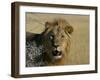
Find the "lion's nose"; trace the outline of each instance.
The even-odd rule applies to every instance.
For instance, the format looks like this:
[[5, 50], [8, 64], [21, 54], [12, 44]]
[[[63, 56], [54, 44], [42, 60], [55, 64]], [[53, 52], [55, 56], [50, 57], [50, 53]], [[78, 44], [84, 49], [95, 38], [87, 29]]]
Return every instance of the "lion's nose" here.
[[55, 44], [54, 43], [54, 47], [56, 48], [60, 45]]

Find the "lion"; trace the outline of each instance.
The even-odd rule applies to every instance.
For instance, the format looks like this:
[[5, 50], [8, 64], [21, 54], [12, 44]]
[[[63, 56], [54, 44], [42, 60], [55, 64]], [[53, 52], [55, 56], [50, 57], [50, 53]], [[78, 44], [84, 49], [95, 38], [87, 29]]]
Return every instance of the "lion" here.
[[46, 37], [44, 38], [49, 38], [50, 42], [51, 40], [50, 44], [51, 48], [46, 47], [48, 46], [48, 44], [45, 44], [46, 48], [45, 46], [46, 49], [44, 50], [46, 51], [44, 55], [45, 55], [45, 59], [48, 60], [48, 65], [63, 65], [67, 64], [67, 57], [70, 49], [71, 41], [71, 35], [73, 31], [73, 27], [64, 19], [60, 19], [62, 18], [58, 19], [57, 19], [51, 22], [49, 21], [48, 20], [45, 24], [45, 32], [44, 30], [43, 35]]
[[[27, 39], [26, 43], [27, 42], [26, 54], [29, 56], [31, 55], [31, 58], [29, 57], [28, 56], [26, 60], [27, 60], [27, 66], [31, 66], [29, 65], [33, 66], [35, 65], [36, 66], [47, 66], [62, 65], [66, 65], [68, 61], [68, 54], [70, 50], [71, 40], [71, 35], [73, 31], [73, 27], [64, 19], [61, 18], [57, 19], [53, 20], [55, 21], [49, 21], [45, 22], [45, 29], [41, 34], [37, 34], [30, 38], [32, 39], [28, 41]], [[34, 51], [34, 46], [32, 45], [35, 45], [35, 49]], [[27, 59], [29, 59], [28, 61]]]

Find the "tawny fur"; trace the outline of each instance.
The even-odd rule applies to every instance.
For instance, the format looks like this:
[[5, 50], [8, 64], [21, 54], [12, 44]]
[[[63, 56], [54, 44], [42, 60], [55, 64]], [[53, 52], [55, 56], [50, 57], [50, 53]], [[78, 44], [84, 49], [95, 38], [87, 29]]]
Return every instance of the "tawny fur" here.
[[68, 61], [68, 55], [70, 50], [71, 40], [71, 35], [73, 31], [73, 27], [64, 19], [57, 19], [51, 22], [46, 22], [46, 26], [45, 24], [46, 28], [45, 35], [47, 35], [51, 30], [53, 32], [55, 39], [54, 40], [54, 44], [60, 45], [59, 46], [63, 54], [63, 57], [59, 60], [54, 61], [54, 62], [49, 63], [47, 64], [52, 66], [53, 65], [66, 65]]

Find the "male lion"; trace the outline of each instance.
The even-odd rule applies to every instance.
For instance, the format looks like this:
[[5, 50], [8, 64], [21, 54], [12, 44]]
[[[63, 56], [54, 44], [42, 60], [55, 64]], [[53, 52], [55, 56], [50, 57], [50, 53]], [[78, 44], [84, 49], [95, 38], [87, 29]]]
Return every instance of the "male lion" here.
[[30, 67], [31, 66], [46, 66], [50, 65], [48, 66], [53, 65], [63, 65], [67, 64], [67, 55], [69, 51], [70, 47], [71, 39], [71, 34], [73, 31], [73, 27], [64, 19], [57, 19], [51, 22], [47, 21], [49, 22], [45, 22], [45, 30], [41, 33], [43, 34], [38, 34], [34, 35], [31, 39], [26, 41], [26, 56], [27, 54], [26, 59], [27, 57], [26, 62], [26, 66]]
[[45, 55], [44, 53], [46, 59], [50, 62], [49, 65], [63, 65], [67, 63], [67, 55], [69, 51], [71, 42], [71, 34], [73, 31], [73, 27], [64, 19], [57, 19], [51, 22], [46, 22], [45, 25], [46, 28], [44, 32], [43, 31], [43, 35], [44, 35], [50, 39], [52, 48], [51, 49], [49, 48], [50, 49], [50, 53], [46, 53], [49, 51], [47, 47], [46, 47], [45, 51], [47, 48], [47, 52], [45, 52]]

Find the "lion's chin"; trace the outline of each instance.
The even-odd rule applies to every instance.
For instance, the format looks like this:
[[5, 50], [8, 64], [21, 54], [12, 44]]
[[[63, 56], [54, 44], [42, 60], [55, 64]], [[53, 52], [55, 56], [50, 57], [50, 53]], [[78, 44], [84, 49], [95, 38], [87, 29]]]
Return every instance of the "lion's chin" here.
[[62, 59], [62, 55], [58, 55], [60, 56], [54, 56], [54, 60], [58, 60]]

